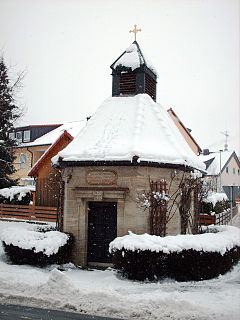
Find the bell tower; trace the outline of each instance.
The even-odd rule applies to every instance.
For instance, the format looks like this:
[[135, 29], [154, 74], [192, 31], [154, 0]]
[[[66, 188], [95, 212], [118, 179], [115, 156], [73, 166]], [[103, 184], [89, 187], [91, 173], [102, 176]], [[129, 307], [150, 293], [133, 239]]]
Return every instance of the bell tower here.
[[110, 67], [112, 70], [112, 96], [127, 96], [136, 95], [141, 93], [145, 93], [149, 95], [156, 102], [156, 93], [157, 73], [154, 68], [149, 61], [147, 61], [142, 52], [139, 45], [136, 40], [120, 55], [120, 56]]

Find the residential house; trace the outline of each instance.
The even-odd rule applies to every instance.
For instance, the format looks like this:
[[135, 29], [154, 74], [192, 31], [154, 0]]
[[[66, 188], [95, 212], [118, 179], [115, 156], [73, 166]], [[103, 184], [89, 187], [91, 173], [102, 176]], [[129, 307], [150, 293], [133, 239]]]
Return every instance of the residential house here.
[[[14, 161], [14, 165], [16, 172], [11, 175], [11, 177], [19, 179], [19, 184], [22, 185], [34, 184], [34, 180], [28, 177], [28, 172], [32, 167], [38, 160], [49, 146], [51, 145], [52, 141], [47, 141], [47, 143], [42, 143], [40, 139], [40, 141], [38, 139], [46, 134], [62, 125], [60, 124], [52, 124], [48, 125], [31, 125], [22, 127], [18, 127], [13, 130], [9, 132], [9, 137], [16, 140], [17, 144], [14, 148], [14, 154], [16, 158]], [[35, 141], [39, 141], [39, 142], [35, 143]]]
[[[59, 180], [58, 174], [56, 170], [51, 167], [51, 158], [57, 154], [61, 150], [66, 147], [69, 142], [72, 141], [85, 124], [85, 121], [75, 121], [73, 122], [69, 122], [62, 125], [58, 125], [50, 131], [38, 137], [34, 140], [28, 142], [19, 140], [19, 145], [13, 149], [17, 157], [15, 162], [15, 166], [20, 166], [16, 173], [14, 173], [14, 177], [20, 178], [20, 183], [24, 185], [32, 183], [36, 184], [35, 204], [42, 206], [57, 206], [58, 202]], [[18, 165], [18, 160], [22, 160], [23, 161]], [[36, 126], [29, 126], [32, 127]]]
[[212, 190], [216, 192], [223, 192], [222, 186], [240, 186], [240, 163], [239, 159], [234, 151], [230, 151], [224, 150], [226, 151], [210, 152], [206, 148], [203, 153], [199, 156], [202, 161], [206, 164], [206, 169], [207, 173], [205, 176], [206, 180], [208, 181], [210, 185]]

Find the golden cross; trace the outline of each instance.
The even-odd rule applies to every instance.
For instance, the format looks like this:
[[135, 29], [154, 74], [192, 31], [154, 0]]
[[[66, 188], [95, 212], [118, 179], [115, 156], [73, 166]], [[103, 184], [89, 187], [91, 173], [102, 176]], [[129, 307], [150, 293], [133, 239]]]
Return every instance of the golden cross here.
[[137, 32], [143, 31], [140, 29], [135, 28], [138, 26], [136, 25], [134, 25], [134, 29], [129, 31], [129, 33], [133, 32], [134, 34], [135, 42], [136, 40], [136, 36]]

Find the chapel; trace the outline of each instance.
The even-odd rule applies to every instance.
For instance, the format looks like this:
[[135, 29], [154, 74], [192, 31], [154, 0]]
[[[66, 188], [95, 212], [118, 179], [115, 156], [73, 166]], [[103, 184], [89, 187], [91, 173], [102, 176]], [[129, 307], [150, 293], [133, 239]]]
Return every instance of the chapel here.
[[[103, 102], [75, 139], [52, 160], [53, 164], [61, 169], [64, 182], [64, 202], [62, 220], [62, 230], [73, 234], [75, 239], [73, 251], [74, 262], [82, 266], [93, 265], [105, 265], [111, 263], [111, 258], [108, 248], [111, 241], [118, 236], [126, 235], [129, 231], [139, 234], [146, 233], [157, 234], [151, 223], [152, 219], [150, 210], [142, 208], [138, 202], [138, 196], [150, 189], [151, 182], [157, 183], [164, 180], [164, 190], [167, 194], [172, 175], [182, 171], [204, 170], [205, 166], [193, 152], [173, 122], [165, 108], [157, 102], [157, 72], [145, 55], [136, 40], [111, 64], [112, 76], [112, 96]], [[181, 217], [176, 213], [165, 228], [165, 235], [175, 235], [180, 233], [181, 227]]]

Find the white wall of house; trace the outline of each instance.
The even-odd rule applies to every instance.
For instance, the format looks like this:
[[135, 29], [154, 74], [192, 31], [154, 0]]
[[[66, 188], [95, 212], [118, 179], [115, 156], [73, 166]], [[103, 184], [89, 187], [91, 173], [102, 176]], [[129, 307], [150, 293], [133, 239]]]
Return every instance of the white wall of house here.
[[[239, 167], [237, 162], [233, 156], [230, 161], [227, 165], [224, 170], [221, 174], [221, 182], [222, 186], [226, 185], [227, 186], [231, 185], [236, 186], [240, 186], [240, 167]], [[218, 179], [219, 181], [219, 188], [220, 186], [220, 178]]]
[[209, 185], [211, 190], [215, 192], [223, 192], [222, 186], [229, 186], [231, 185], [236, 186], [240, 186], [240, 167], [239, 167], [237, 162], [234, 157], [229, 161], [229, 162], [222, 172], [221, 175], [209, 175], [205, 177], [205, 178]]

